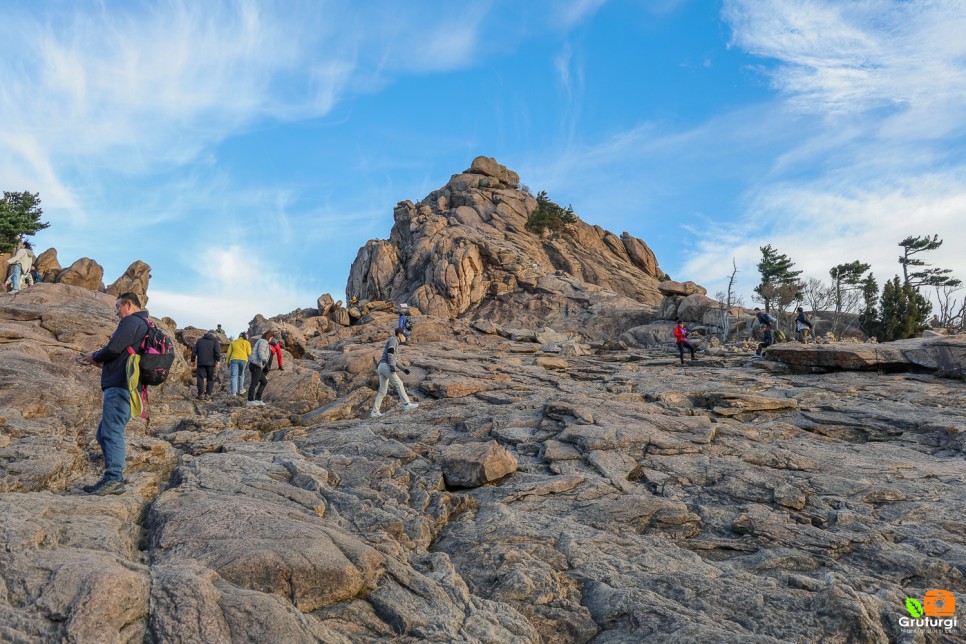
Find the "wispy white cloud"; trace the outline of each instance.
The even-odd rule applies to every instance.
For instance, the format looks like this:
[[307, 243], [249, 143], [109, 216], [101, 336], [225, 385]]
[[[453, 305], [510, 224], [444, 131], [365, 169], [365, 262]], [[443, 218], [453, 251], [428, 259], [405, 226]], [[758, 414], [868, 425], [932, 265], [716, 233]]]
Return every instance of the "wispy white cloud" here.
[[901, 109], [917, 113], [938, 106], [963, 103], [966, 93], [966, 77], [963, 73], [963, 61], [966, 56], [966, 15], [961, 4], [954, 2], [900, 2], [893, 0], [864, 0], [856, 2], [781, 0], [762, 2], [755, 0], [727, 0], [722, 16], [733, 28], [733, 44], [757, 56], [770, 59], [777, 64], [766, 72], [796, 108], [825, 115], [853, 114], [884, 107]]
[[734, 30], [733, 44], [779, 63], [768, 71], [782, 99], [771, 106], [778, 111], [787, 105], [822, 119], [823, 129], [802, 137], [777, 155], [770, 174], [745, 184], [742, 216], [726, 224], [692, 228], [699, 242], [682, 267], [685, 273], [715, 289], [722, 286], [733, 256], [743, 270], [738, 279], [746, 294], [757, 281], [755, 265], [760, 258], [759, 247], [769, 243], [791, 257], [807, 276], [828, 279], [828, 270], [836, 264], [857, 259], [871, 263], [876, 274], [885, 279], [898, 272], [899, 241], [910, 235], [939, 233], [946, 243], [927, 260], [966, 277], [966, 161], [961, 157], [966, 81], [966, 42], [958, 35], [966, 25], [966, 12], [952, 3], [911, 3], [874, 0], [853, 3], [811, 2], [759, 2], [730, 0], [722, 13]]

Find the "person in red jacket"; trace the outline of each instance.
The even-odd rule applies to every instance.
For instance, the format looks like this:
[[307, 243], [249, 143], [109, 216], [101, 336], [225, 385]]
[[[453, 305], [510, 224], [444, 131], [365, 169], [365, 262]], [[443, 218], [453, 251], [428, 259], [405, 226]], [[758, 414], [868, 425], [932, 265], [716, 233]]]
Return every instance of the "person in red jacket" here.
[[[284, 370], [282, 358], [282, 348], [277, 337], [273, 337], [269, 343], [269, 347], [272, 354], [276, 357], [278, 368], [280, 370]], [[268, 366], [270, 366], [271, 360], [270, 358]]]
[[684, 362], [684, 352], [685, 348], [690, 349], [691, 359], [692, 361], [696, 360], [695, 354], [695, 350], [692, 345], [688, 342], [687, 338], [689, 333], [684, 324], [683, 320], [678, 320], [674, 332], [677, 347], [678, 347], [681, 363], [683, 366]]

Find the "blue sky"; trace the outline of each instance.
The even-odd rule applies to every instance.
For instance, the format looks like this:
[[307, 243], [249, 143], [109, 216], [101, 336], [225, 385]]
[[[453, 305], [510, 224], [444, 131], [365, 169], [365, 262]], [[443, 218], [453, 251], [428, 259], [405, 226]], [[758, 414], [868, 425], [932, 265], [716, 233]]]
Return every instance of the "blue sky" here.
[[342, 298], [350, 264], [367, 239], [388, 237], [396, 202], [421, 199], [482, 153], [520, 173], [522, 182], [573, 208], [585, 221], [644, 239], [672, 278], [701, 282], [712, 294], [723, 287], [734, 257], [747, 305], [762, 245], [769, 243], [790, 256], [808, 276], [826, 278], [831, 265], [858, 259], [871, 263], [881, 281], [897, 272], [898, 241], [911, 234], [938, 233], [946, 242], [930, 259], [966, 278], [966, 43], [966, 5], [956, 2], [763, 0], [481, 0], [471, 3], [406, 1], [207, 2], [6, 1], [0, 31], [0, 188], [39, 192], [50, 228], [35, 237], [39, 249], [55, 246], [63, 266], [85, 255], [103, 264], [109, 284], [136, 258], [153, 266], [150, 311], [199, 327], [221, 322], [234, 334], [257, 313], [272, 315], [312, 305], [323, 291]]

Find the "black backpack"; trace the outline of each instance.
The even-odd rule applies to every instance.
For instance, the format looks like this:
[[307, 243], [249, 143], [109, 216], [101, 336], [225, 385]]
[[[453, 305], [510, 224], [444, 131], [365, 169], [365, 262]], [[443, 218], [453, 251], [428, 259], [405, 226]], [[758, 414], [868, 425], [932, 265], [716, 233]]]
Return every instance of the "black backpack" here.
[[158, 328], [149, 319], [145, 318], [148, 328], [142, 343], [136, 352], [133, 347], [128, 349], [129, 354], [137, 353], [140, 357], [139, 381], [142, 386], [151, 385], [159, 385], [165, 382], [169, 374], [174, 361], [175, 349], [172, 340]]

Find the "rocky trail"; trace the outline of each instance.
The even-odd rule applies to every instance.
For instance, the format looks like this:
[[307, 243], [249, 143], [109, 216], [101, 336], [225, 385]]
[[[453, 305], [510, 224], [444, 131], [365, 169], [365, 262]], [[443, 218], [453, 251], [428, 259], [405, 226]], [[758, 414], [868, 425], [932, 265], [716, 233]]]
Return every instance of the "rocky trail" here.
[[0, 640], [30, 642], [304, 641], [805, 642], [966, 641], [962, 630], [917, 634], [901, 630], [905, 598], [936, 588], [966, 593], [966, 385], [925, 373], [784, 373], [772, 362], [753, 363], [749, 353], [723, 353], [680, 366], [668, 346], [592, 352], [577, 339], [566, 351], [548, 352], [546, 343], [482, 332], [466, 322], [423, 316], [402, 356], [413, 372], [404, 379], [422, 406], [408, 414], [390, 394], [381, 419], [370, 419], [374, 367], [395, 317], [376, 312], [357, 325], [307, 339], [301, 359], [290, 357], [285, 373], [271, 372], [266, 408], [250, 408], [220, 391], [211, 404], [195, 401], [183, 363], [174, 381], [152, 393], [150, 422], [134, 421], [128, 426], [127, 492], [115, 497], [88, 497], [77, 489], [99, 475], [100, 454], [93, 438], [100, 412], [96, 372], [73, 365], [77, 349], [98, 346], [113, 329], [113, 297], [59, 284], [44, 285], [0, 298]]

